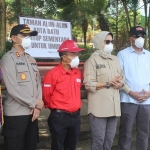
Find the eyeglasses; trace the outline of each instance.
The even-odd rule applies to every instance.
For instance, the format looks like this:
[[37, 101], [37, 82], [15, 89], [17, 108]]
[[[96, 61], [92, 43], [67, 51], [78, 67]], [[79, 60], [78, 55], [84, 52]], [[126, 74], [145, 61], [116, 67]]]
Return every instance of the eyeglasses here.
[[112, 43], [113, 45], [114, 41], [115, 40], [105, 40], [105, 43], [108, 44]]
[[146, 35], [144, 34], [139, 34], [137, 35], [132, 35], [132, 37], [137, 38], [141, 37], [144, 38], [145, 38]]

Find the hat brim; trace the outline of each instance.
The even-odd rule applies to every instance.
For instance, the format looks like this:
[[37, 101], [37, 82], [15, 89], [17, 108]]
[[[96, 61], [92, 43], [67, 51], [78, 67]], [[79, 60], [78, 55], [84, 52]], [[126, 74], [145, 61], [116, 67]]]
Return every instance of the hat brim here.
[[144, 31], [136, 31], [136, 33], [131, 33], [128, 35], [132, 36], [130, 35], [136, 35], [140, 33], [146, 35], [146, 32]]
[[72, 48], [74, 49], [69, 49], [63, 50], [59, 49], [58, 52], [79, 52], [84, 50], [86, 49], [78, 48]]
[[24, 34], [30, 34], [30, 36], [37, 36], [38, 34], [38, 32], [37, 31], [33, 31], [29, 30], [31, 31], [24, 31], [19, 33]]
[[138, 31], [138, 33], [146, 34], [146, 32], [144, 31]]
[[33, 31], [29, 34], [32, 36], [37, 36], [38, 34], [38, 32], [37, 31]]
[[84, 50], [86, 49], [78, 48], [74, 48], [72, 49], [71, 49], [67, 52], [79, 52]]

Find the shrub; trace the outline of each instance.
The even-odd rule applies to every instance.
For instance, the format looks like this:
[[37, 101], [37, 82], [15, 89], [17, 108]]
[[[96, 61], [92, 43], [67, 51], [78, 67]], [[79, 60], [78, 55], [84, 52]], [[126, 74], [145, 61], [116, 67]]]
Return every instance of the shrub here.
[[80, 61], [85, 62], [91, 55], [94, 51], [93, 47], [91, 45], [87, 45], [85, 48], [84, 45], [79, 45], [80, 48], [84, 48], [85, 50], [81, 52], [80, 51], [79, 58], [80, 56]]

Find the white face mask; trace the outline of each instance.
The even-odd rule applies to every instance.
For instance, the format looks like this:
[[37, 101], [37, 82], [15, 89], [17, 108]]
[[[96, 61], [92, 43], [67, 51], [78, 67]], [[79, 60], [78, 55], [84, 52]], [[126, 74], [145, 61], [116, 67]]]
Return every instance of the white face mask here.
[[71, 60], [70, 64], [71, 68], [74, 68], [78, 66], [79, 64], [79, 57], [77, 56]]
[[27, 37], [25, 37], [22, 39], [22, 43], [21, 44], [24, 49], [26, 49], [30, 48], [31, 44], [31, 39], [28, 35]]
[[113, 44], [111, 43], [109, 44], [107, 44], [105, 45], [103, 50], [107, 53], [110, 54], [112, 52], [113, 48]]
[[140, 37], [136, 39], [135, 42], [135, 46], [138, 48], [143, 48], [144, 44], [144, 39], [141, 37]]

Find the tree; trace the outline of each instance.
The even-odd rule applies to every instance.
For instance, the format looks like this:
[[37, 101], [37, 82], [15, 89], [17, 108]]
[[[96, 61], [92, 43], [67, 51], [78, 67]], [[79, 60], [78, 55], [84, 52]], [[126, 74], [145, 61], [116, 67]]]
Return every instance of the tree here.
[[108, 21], [104, 14], [106, 13], [106, 9], [105, 9], [107, 5], [109, 2], [109, 0], [93, 0], [94, 5], [92, 6], [94, 7], [90, 7], [94, 10], [93, 11], [97, 18], [97, 20], [99, 24], [99, 28], [103, 31], [109, 31], [109, 28]]
[[1, 22], [0, 29], [0, 50], [1, 52], [5, 50], [6, 48], [6, 11], [5, 0], [0, 0], [0, 24]]
[[[54, 8], [58, 10], [60, 19], [68, 21], [70, 21], [73, 27], [75, 26], [79, 26], [80, 25], [82, 29], [84, 38], [84, 46], [86, 46], [86, 35], [88, 27], [88, 17], [89, 15], [88, 10], [88, 6], [90, 6], [88, 2], [88, 0], [63, 0], [59, 1], [61, 0], [56, 0], [55, 2], [55, 4], [52, 0], [51, 3], [54, 7]], [[56, 12], [55, 10], [54, 12]]]
[[149, 43], [149, 50], [150, 48], [150, 2], [149, 4], [149, 12], [148, 25], [148, 36], [149, 40], [148, 45]]
[[25, 16], [40, 17], [44, 18], [43, 11], [44, 5], [44, 1], [42, 0], [30, 0], [26, 1], [22, 0], [6, 0], [7, 10], [7, 15], [8, 13], [7, 18], [8, 21], [11, 25], [14, 22], [19, 22], [18, 17], [19, 16]]
[[144, 6], [145, 18], [145, 31], [147, 28], [147, 23], [148, 25], [147, 18], [147, 8], [148, 0], [143, 0]]
[[[106, 15], [107, 18], [109, 18], [109, 23], [110, 31], [114, 34], [115, 40], [115, 51], [116, 53], [120, 50], [130, 45], [128, 37], [129, 35], [128, 33], [130, 29], [129, 26], [128, 21], [126, 15], [127, 14], [123, 12], [125, 11], [121, 11], [125, 8], [124, 7], [119, 0], [116, 0], [109, 6], [109, 10], [107, 14]], [[133, 4], [128, 4], [127, 8], [128, 8], [130, 23], [131, 21], [131, 26], [138, 25], [140, 25], [141, 21], [141, 16], [139, 11], [138, 10], [138, 6], [136, 9], [136, 19], [134, 18], [135, 10], [133, 7], [130, 6]]]

